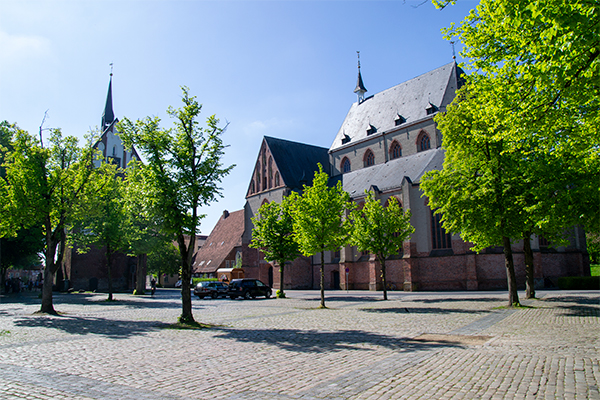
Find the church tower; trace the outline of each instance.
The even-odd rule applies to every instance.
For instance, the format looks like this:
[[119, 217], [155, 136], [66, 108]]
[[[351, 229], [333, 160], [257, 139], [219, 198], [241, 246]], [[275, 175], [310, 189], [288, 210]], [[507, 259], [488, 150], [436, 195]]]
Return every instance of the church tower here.
[[354, 93], [356, 93], [358, 98], [358, 103], [360, 104], [363, 100], [364, 102], [364, 96], [367, 91], [367, 90], [364, 85], [363, 82], [360, 69], [360, 53], [361, 52], [357, 51], [358, 61], [358, 76], [356, 88], [354, 89]]
[[101, 121], [101, 137], [93, 147], [102, 153], [102, 160], [95, 161], [96, 166], [99, 166], [102, 161], [117, 165], [117, 167], [125, 169], [127, 167], [127, 163], [133, 159], [140, 160], [139, 156], [134, 148], [128, 150], [124, 148], [121, 138], [117, 135], [116, 124], [120, 121], [114, 116], [112, 94], [112, 81], [113, 75], [111, 62], [111, 70], [107, 95], [104, 109]]
[[108, 91], [104, 111], [102, 116], [101, 127], [102, 132], [111, 125], [115, 118], [114, 117], [113, 107], [112, 100], [112, 75], [113, 77], [112, 68], [112, 63], [111, 65], [111, 70]]

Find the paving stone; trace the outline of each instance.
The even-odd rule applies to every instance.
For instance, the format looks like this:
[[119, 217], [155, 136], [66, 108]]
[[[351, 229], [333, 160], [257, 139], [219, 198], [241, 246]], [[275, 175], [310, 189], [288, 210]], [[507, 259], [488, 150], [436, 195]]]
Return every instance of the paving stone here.
[[417, 293], [390, 292], [390, 301], [379, 301], [380, 294], [368, 292], [327, 292], [327, 310], [318, 309], [319, 291], [288, 291], [288, 299], [253, 300], [193, 300], [195, 320], [214, 325], [211, 329], [193, 330], [164, 329], [180, 315], [180, 297], [175, 291], [159, 290], [156, 297], [116, 294], [117, 302], [107, 303], [103, 294], [56, 294], [55, 306], [62, 316], [32, 315], [39, 307], [39, 299], [34, 296], [0, 296], [0, 397], [10, 399], [212, 399], [372, 399], [571, 398], [600, 399], [598, 388], [600, 375], [600, 299], [597, 292], [540, 291], [543, 298], [526, 302], [532, 308], [500, 309], [506, 302], [505, 292]]

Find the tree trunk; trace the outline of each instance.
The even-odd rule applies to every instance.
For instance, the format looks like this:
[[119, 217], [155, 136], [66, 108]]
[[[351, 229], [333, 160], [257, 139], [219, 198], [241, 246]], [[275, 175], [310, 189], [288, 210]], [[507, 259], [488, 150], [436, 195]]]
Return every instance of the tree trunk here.
[[508, 286], [509, 296], [509, 307], [520, 306], [517, 290], [516, 278], [515, 276], [513, 256], [510, 238], [503, 236], [503, 243], [505, 259], [505, 264], [507, 275]]
[[381, 270], [381, 274], [383, 289], [383, 300], [388, 300], [387, 291], [386, 273], [385, 258], [381, 258], [380, 260]]
[[108, 289], [108, 296], [107, 300], [112, 302], [113, 298], [112, 274], [112, 253], [109, 245], [106, 246], [107, 267]]
[[524, 246], [525, 265], [526, 279], [526, 299], [531, 299], [535, 298], [534, 277], [533, 254], [531, 247], [531, 232], [525, 232], [523, 236]]
[[321, 299], [320, 308], [326, 308], [325, 304], [324, 283], [324, 249], [322, 249], [320, 257], [321, 257], [320, 272], [320, 291]]
[[146, 285], [146, 266], [147, 254], [140, 254], [137, 256], [136, 271], [136, 288], [134, 294], [139, 295], [143, 295], [145, 291]]
[[285, 261], [281, 261], [279, 262], [280, 282], [280, 294], [276, 297], [285, 298], [284, 287], [284, 269]]
[[55, 263], [55, 257], [58, 241], [54, 238], [51, 230], [47, 223], [46, 228], [46, 240], [45, 259], [44, 278], [42, 290], [42, 301], [40, 311], [42, 313], [46, 313], [55, 315], [58, 313], [54, 310], [53, 303], [53, 291], [54, 277], [57, 267]]
[[182, 261], [181, 276], [182, 286], [181, 284], [182, 304], [182, 313], [178, 321], [183, 324], [187, 324], [195, 322], [193, 317], [192, 308], [190, 282], [191, 276], [191, 256], [188, 254], [193, 247], [192, 237], [190, 240], [190, 246], [186, 246], [183, 234], [178, 234], [178, 243]]

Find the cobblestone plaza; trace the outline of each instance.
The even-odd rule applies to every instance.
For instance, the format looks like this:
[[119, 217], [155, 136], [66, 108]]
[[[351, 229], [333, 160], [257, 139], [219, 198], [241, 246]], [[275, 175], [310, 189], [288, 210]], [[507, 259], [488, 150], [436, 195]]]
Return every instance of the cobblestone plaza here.
[[455, 292], [417, 293], [390, 292], [390, 300], [382, 302], [380, 292], [326, 291], [327, 309], [319, 309], [319, 291], [288, 291], [288, 299], [229, 300], [193, 299], [194, 318], [213, 327], [199, 330], [167, 329], [168, 324], [175, 322], [181, 307], [180, 294], [174, 290], [158, 290], [156, 297], [116, 294], [116, 302], [106, 303], [106, 294], [55, 294], [55, 307], [61, 316], [33, 315], [40, 307], [36, 294], [27, 293], [0, 297], [0, 399], [401, 399], [600, 399], [600, 297], [598, 292], [570, 291], [538, 291], [539, 300], [523, 301], [528, 307], [514, 310], [501, 308], [508, 302], [506, 292]]

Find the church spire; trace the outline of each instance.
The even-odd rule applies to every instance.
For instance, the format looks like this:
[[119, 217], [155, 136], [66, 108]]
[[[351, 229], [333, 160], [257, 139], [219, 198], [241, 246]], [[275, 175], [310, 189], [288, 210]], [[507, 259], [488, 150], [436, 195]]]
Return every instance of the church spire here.
[[111, 69], [109, 85], [108, 90], [105, 107], [102, 117], [102, 123], [101, 128], [103, 132], [107, 127], [111, 125], [114, 120], [114, 116], [112, 100], [112, 75], [113, 77], [112, 69], [113, 65], [111, 62]]
[[363, 101], [364, 99], [364, 95], [367, 91], [367, 90], [364, 85], [363, 82], [360, 70], [360, 53], [361, 52], [357, 51], [358, 61], [358, 76], [356, 88], [355, 87], [354, 93], [357, 93], [359, 103]]

